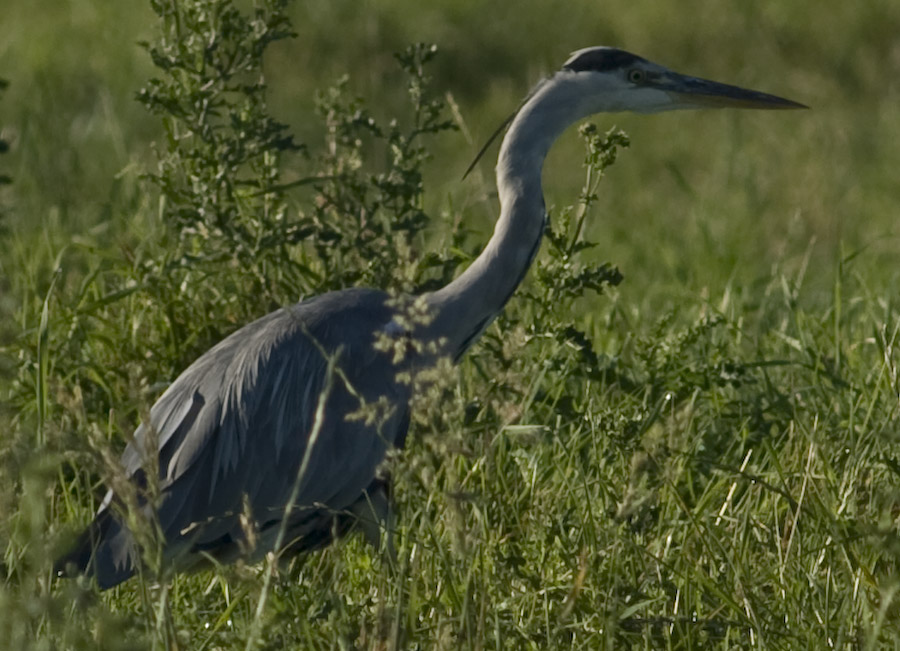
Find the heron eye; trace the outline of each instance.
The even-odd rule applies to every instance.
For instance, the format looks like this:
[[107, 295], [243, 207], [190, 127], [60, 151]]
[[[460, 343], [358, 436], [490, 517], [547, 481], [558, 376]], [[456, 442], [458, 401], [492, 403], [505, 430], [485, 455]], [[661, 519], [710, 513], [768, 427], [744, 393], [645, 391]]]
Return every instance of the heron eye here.
[[635, 84], [644, 82], [646, 78], [645, 72], [640, 69], [632, 69], [627, 73], [627, 77], [630, 82]]

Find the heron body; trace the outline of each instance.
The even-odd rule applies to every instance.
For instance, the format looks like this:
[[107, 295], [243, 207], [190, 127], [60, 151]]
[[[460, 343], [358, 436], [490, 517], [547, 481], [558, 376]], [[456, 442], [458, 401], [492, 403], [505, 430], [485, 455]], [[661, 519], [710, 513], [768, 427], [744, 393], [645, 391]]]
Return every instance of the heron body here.
[[[151, 409], [149, 423], [140, 425], [122, 458], [125, 471], [142, 485], [149, 441], [158, 458], [160, 497], [156, 512], [167, 545], [166, 554], [184, 568], [209, 556], [224, 563], [249, 554], [251, 561], [272, 549], [294, 481], [298, 480], [298, 497], [285, 538], [298, 550], [318, 548], [345, 527], [366, 490], [367, 502], [382, 499], [376, 468], [391, 445], [402, 445], [408, 423], [409, 386], [396, 381], [398, 368], [387, 353], [376, 350], [375, 334], [384, 329], [394, 316], [384, 292], [362, 289], [332, 292], [271, 313], [233, 333], [190, 365], [172, 384]], [[93, 570], [101, 587], [110, 587], [130, 577], [140, 558], [130, 531], [112, 512], [113, 493], [109, 491], [94, 522], [67, 561]], [[377, 404], [381, 398], [393, 407], [374, 424], [347, 418], [366, 404]], [[247, 550], [247, 532], [241, 522], [247, 500], [256, 533], [255, 550]], [[314, 427], [319, 430], [303, 476], [297, 477]], [[329, 355], [337, 366], [330, 387], [326, 387]], [[322, 420], [315, 424], [318, 401], [322, 400]]]
[[[620, 111], [653, 112], [673, 109], [727, 106], [754, 108], [801, 108], [798, 104], [774, 96], [680, 75], [620, 49], [598, 47], [577, 51], [560, 70], [538, 84], [516, 113], [502, 142], [496, 171], [501, 210], [493, 235], [481, 255], [451, 284], [423, 297], [428, 319], [416, 325], [404, 317], [402, 305], [379, 290], [353, 289], [329, 293], [271, 313], [233, 333], [190, 365], [157, 401], [122, 456], [123, 467], [140, 492], [147, 486], [146, 467], [158, 467], [158, 500], [140, 502], [148, 517], [154, 508], [163, 540], [163, 557], [176, 568], [188, 568], [206, 559], [227, 562], [243, 557], [254, 560], [271, 551], [302, 551], [321, 547], [362, 520], [385, 519], [388, 513], [388, 482], [376, 472], [389, 448], [404, 444], [409, 421], [410, 384], [398, 377], [432, 365], [437, 357], [459, 358], [499, 313], [525, 275], [540, 246], [546, 219], [541, 183], [542, 166], [550, 146], [570, 124], [595, 113]], [[95, 576], [101, 589], [113, 586], [132, 576], [141, 562], [136, 538], [114, 509], [118, 497], [109, 490], [95, 518], [70, 553], [56, 563], [60, 573], [84, 572]], [[412, 339], [428, 346], [411, 346], [400, 362], [382, 341]], [[371, 543], [378, 543], [377, 528], [363, 527]], [[373, 404], [380, 406], [376, 417], [360, 412]]]

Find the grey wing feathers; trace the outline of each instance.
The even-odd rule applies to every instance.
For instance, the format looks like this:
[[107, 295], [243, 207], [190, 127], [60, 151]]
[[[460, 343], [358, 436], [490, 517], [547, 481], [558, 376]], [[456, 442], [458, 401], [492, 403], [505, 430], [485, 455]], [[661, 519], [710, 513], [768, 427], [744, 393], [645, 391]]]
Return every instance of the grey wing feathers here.
[[[179, 376], [151, 409], [149, 425], [140, 425], [122, 460], [129, 474], [140, 476], [143, 450], [151, 446], [158, 455], [161, 499], [157, 512], [169, 555], [191, 555], [192, 548], [207, 551], [219, 545], [234, 544], [243, 534], [238, 520], [246, 502], [260, 531], [280, 521], [309, 439], [329, 364], [324, 354], [337, 355], [341, 375], [331, 385], [318, 441], [310, 452], [309, 470], [301, 479], [298, 510], [289, 517], [304, 522], [323, 509], [347, 510], [371, 483], [387, 448], [406, 435], [408, 393], [395, 379], [397, 369], [373, 347], [375, 335], [392, 318], [383, 293], [370, 290], [352, 290], [325, 295], [273, 313], [246, 326], [207, 352]], [[108, 495], [93, 526], [94, 572], [102, 584], [113, 585], [128, 577], [134, 558], [129, 533], [106, 512], [113, 495]], [[377, 427], [345, 417], [361, 408], [360, 399], [376, 401], [385, 395], [396, 406]], [[84, 568], [84, 551], [78, 559], [68, 558]], [[106, 561], [117, 567], [100, 567]]]

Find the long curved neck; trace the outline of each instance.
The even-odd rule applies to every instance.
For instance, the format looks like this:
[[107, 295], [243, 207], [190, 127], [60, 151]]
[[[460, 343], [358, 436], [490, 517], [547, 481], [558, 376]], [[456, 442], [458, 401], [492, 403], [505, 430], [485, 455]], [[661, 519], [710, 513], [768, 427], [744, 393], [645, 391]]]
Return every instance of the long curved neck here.
[[460, 276], [443, 288], [426, 297], [434, 318], [426, 330], [429, 340], [442, 339], [447, 343], [443, 350], [454, 358], [460, 357], [500, 312], [524, 277], [539, 248], [546, 221], [541, 179], [543, 163], [551, 145], [570, 124], [594, 111], [583, 102], [576, 83], [564, 75], [556, 75], [541, 83], [533, 92], [517, 114], [502, 142], [497, 167], [497, 184], [501, 209], [492, 237], [481, 254]]

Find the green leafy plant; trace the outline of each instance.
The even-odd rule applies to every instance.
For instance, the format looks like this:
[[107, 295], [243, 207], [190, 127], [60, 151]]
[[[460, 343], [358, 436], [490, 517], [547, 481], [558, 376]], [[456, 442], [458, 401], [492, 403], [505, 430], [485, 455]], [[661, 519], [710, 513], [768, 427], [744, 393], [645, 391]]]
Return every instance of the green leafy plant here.
[[[421, 255], [422, 234], [431, 221], [424, 208], [423, 165], [431, 158], [425, 139], [456, 127], [447, 117], [444, 102], [435, 98], [429, 89], [425, 66], [436, 56], [437, 47], [417, 43], [395, 57], [407, 77], [411, 116], [408, 126], [396, 119], [379, 125], [360, 100], [349, 96], [346, 77], [336, 86], [317, 96], [316, 109], [326, 128], [326, 142], [316, 162], [324, 181], [315, 185], [317, 193], [313, 215], [318, 230], [312, 241], [329, 287], [345, 287], [349, 285], [375, 286], [392, 291], [419, 291], [428, 283], [444, 283], [454, 268], [445, 258]], [[363, 161], [378, 153], [384, 158], [383, 170], [374, 172]]]
[[252, 17], [244, 17], [232, 3], [219, 0], [183, 3], [158, 0], [150, 3], [160, 20], [161, 34], [156, 44], [144, 43], [161, 76], [153, 78], [137, 96], [146, 108], [162, 119], [166, 140], [159, 152], [159, 171], [148, 176], [160, 188], [164, 203], [161, 214], [181, 255], [202, 251], [229, 252], [241, 265], [250, 266], [271, 248], [297, 242], [297, 233], [284, 223], [286, 209], [280, 187], [282, 155], [302, 150], [289, 135], [287, 126], [274, 120], [268, 111], [262, 53], [273, 43], [293, 36], [285, 11], [287, 1], [258, 2]]

